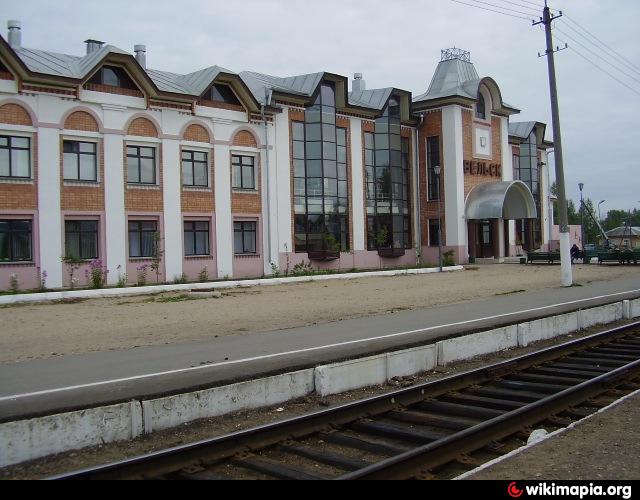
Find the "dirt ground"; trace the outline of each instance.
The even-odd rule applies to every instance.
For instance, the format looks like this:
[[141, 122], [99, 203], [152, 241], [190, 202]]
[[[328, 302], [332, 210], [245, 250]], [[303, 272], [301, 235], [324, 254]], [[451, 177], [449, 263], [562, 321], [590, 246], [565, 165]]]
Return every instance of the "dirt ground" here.
[[637, 480], [640, 476], [640, 427], [637, 423], [640, 416], [640, 395], [636, 395], [620, 404], [581, 423], [559, 435], [554, 437], [490, 467], [470, 477], [475, 480], [568, 480]]
[[[106, 444], [72, 452], [65, 453], [6, 468], [0, 470], [0, 480], [42, 479], [67, 472], [122, 460], [169, 448], [199, 441], [280, 421], [366, 398], [387, 393], [404, 387], [437, 380], [458, 373], [478, 368], [526, 354], [543, 348], [568, 342], [601, 331], [601, 327], [593, 327], [582, 332], [540, 342], [524, 348], [512, 349], [475, 358], [471, 360], [458, 362], [418, 376], [393, 381], [385, 385], [364, 388], [341, 394], [320, 398], [315, 395], [268, 408], [239, 412], [219, 417], [204, 419], [135, 439], [127, 442]], [[592, 439], [601, 438], [608, 431], [602, 427]], [[592, 447], [575, 451], [583, 453], [586, 459]], [[637, 457], [633, 456], [626, 462], [629, 466], [637, 461]], [[519, 478], [521, 474], [515, 471], [513, 477]], [[620, 322], [610, 327], [626, 324], [628, 322]], [[527, 464], [520, 470], [528, 470]], [[574, 477], [569, 472], [565, 477]]]
[[[474, 267], [461, 272], [407, 276], [341, 280], [228, 290], [223, 292], [222, 297], [193, 300], [183, 294], [166, 294], [154, 296], [83, 300], [64, 303], [6, 306], [0, 307], [0, 363], [15, 362], [96, 351], [115, 350], [199, 340], [244, 332], [270, 331], [331, 322], [353, 318], [443, 305], [513, 293], [558, 287], [559, 266], [527, 266], [506, 264]], [[615, 279], [635, 272], [640, 278], [640, 267], [594, 266], [574, 266], [574, 279], [579, 284]]]

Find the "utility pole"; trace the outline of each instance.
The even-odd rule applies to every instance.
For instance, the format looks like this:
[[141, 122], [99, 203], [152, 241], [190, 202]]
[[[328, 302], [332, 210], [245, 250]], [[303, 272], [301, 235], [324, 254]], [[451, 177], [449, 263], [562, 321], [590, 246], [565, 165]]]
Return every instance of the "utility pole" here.
[[570, 233], [568, 221], [568, 211], [566, 195], [563, 162], [563, 155], [558, 101], [555, 68], [554, 53], [562, 49], [558, 48], [554, 51], [551, 27], [552, 21], [562, 16], [562, 12], [556, 16], [552, 16], [546, 0], [542, 19], [533, 25], [544, 24], [546, 36], [546, 50], [545, 54], [547, 58], [551, 101], [554, 141], [556, 179], [558, 195], [558, 203], [560, 227], [561, 279], [562, 286], [569, 287], [573, 285], [573, 278], [570, 251]]

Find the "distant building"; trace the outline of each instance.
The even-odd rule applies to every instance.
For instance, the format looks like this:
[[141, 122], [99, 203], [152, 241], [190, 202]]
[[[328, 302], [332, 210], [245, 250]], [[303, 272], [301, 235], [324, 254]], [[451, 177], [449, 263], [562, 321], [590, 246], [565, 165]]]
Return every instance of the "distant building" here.
[[[581, 250], [583, 246], [582, 241], [582, 225], [569, 225], [570, 233], [570, 246], [577, 245]], [[557, 225], [553, 225], [553, 235], [552, 240], [550, 243], [550, 247], [551, 251], [559, 251], [560, 247], [560, 227]]]
[[[75, 276], [84, 287], [90, 262], [98, 259], [109, 269], [108, 282], [115, 285], [122, 278], [136, 284], [160, 247], [159, 280], [263, 276], [307, 261], [323, 269], [379, 268], [437, 262], [439, 226], [445, 251], [453, 251], [456, 263], [467, 263], [471, 257], [497, 259], [549, 246], [548, 162], [544, 123], [510, 121], [520, 111], [505, 102], [494, 78], [479, 76], [467, 52], [456, 49], [444, 50], [427, 92], [414, 98], [411, 92], [396, 88], [368, 89], [359, 73], [350, 85], [348, 77], [327, 72], [281, 77], [246, 71], [237, 73], [214, 65], [185, 75], [146, 68], [146, 47], [136, 44], [133, 54], [95, 40], [86, 41], [86, 55], [68, 55], [23, 47], [20, 22], [10, 21], [8, 39], [0, 38], [0, 289], [6, 289], [15, 273], [22, 289], [38, 287], [40, 273], [46, 271], [50, 288], [70, 286], [70, 273], [60, 257], [74, 257], [83, 261]], [[148, 272], [148, 282], [156, 281], [156, 269]]]
[[640, 227], [626, 227], [622, 226], [606, 232], [607, 236], [612, 243], [617, 246], [623, 248], [634, 248], [632, 249], [640, 248]]

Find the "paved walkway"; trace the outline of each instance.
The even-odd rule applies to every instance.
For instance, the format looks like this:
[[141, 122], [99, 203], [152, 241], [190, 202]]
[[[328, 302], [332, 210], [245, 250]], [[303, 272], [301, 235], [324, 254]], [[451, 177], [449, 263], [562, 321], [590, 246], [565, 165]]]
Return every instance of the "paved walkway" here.
[[330, 324], [270, 332], [238, 334], [205, 341], [95, 353], [0, 365], [0, 421], [21, 417], [130, 399], [136, 397], [149, 397], [303, 368], [327, 362], [425, 343], [474, 331], [640, 296], [640, 285], [636, 274], [627, 278], [566, 289], [558, 288], [510, 295], [446, 306], [350, 320]]

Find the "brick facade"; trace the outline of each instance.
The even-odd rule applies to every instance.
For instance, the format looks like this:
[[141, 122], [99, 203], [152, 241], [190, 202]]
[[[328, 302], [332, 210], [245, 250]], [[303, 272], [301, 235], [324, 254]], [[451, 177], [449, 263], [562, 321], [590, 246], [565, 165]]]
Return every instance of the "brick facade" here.
[[144, 94], [140, 90], [134, 89], [129, 89], [107, 85], [88, 83], [84, 85], [84, 89], [90, 91], [105, 93], [135, 97], [143, 98]]
[[99, 128], [98, 124], [93, 116], [87, 112], [83, 111], [76, 111], [71, 114], [65, 121], [64, 128], [68, 130], [77, 130], [91, 132], [99, 132]]
[[201, 125], [196, 124], [192, 124], [186, 129], [182, 138], [186, 141], [205, 143], [210, 144], [211, 140], [209, 133], [206, 128]]
[[[483, 158], [474, 158], [473, 151], [474, 119], [472, 110], [463, 109], [462, 113], [463, 131], [463, 157], [464, 161], [480, 160], [489, 163], [495, 163], [502, 164], [501, 124], [500, 118], [496, 117], [491, 118], [492, 158], [490, 161]], [[489, 182], [502, 182], [502, 176], [493, 177], [486, 175], [465, 173], [464, 178], [464, 191], [465, 199], [473, 188], [481, 184]], [[483, 126], [486, 122], [480, 122]]]
[[235, 136], [233, 140], [233, 145], [236, 146], [242, 147], [257, 148], [258, 146], [257, 142], [253, 134], [247, 131], [243, 130], [243, 131], [238, 132]]
[[11, 103], [0, 106], [0, 123], [24, 126], [33, 126], [31, 118], [28, 112], [22, 107], [16, 104]]
[[60, 142], [60, 178], [61, 210], [66, 211], [103, 211], [105, 208], [104, 185], [104, 148], [102, 139], [97, 142], [98, 156], [98, 183], [89, 183], [69, 181], [64, 181], [64, 173], [63, 164], [64, 160], [63, 145], [63, 140], [61, 137]]
[[154, 124], [148, 119], [143, 117], [140, 117], [133, 120], [129, 126], [127, 131], [127, 135], [134, 136], [151, 137], [158, 138], [158, 132]]
[[[34, 210], [38, 208], [38, 198], [37, 185], [38, 173], [37, 134], [31, 135], [31, 154], [32, 180], [9, 182], [0, 183], [0, 209], [11, 210]], [[32, 121], [30, 116], [24, 108], [16, 104], [11, 103], [0, 106], [0, 123], [5, 124], [24, 126], [32, 126]]]

